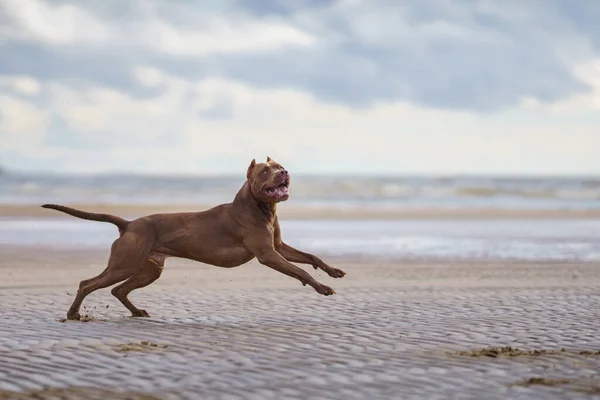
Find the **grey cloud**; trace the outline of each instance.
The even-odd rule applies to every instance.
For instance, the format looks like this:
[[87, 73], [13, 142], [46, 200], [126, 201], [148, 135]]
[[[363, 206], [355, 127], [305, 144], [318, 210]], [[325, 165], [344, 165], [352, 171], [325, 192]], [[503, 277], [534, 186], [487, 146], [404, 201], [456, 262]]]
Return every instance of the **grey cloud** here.
[[[574, 1], [550, 0], [546, 6], [554, 9], [556, 14], [561, 16], [561, 19], [574, 31], [579, 33], [584, 37], [588, 39], [590, 44], [598, 51], [600, 51], [600, 2], [593, 0]], [[544, 6], [544, 4], [539, 5]]]
[[337, 1], [333, 0], [266, 0], [250, 2], [243, 0], [234, 0], [228, 2], [229, 7], [234, 8], [242, 9], [252, 14], [261, 16], [274, 15], [292, 15], [299, 10], [310, 8], [311, 9], [321, 9], [326, 8], [332, 5]]
[[[0, 74], [27, 73], [43, 79], [88, 80], [108, 86], [121, 88], [141, 97], [154, 96], [159, 89], [150, 90], [139, 85], [130, 74], [135, 65], [150, 64], [186, 78], [213, 76], [239, 79], [262, 87], [290, 87], [306, 90], [322, 100], [346, 104], [356, 107], [367, 107], [378, 101], [406, 100], [428, 106], [488, 112], [514, 105], [524, 96], [534, 96], [547, 101], [558, 100], [590, 89], [576, 78], [555, 52], [563, 38], [587, 40], [597, 52], [600, 44], [600, 2], [590, 1], [569, 2], [568, 8], [559, 0], [521, 2], [519, 7], [505, 7], [501, 14], [488, 11], [494, 2], [456, 0], [452, 2], [414, 1], [399, 3], [377, 0], [367, 3], [370, 10], [378, 12], [387, 19], [362, 19], [366, 10], [339, 9], [334, 1], [309, 1], [267, 0], [259, 2], [228, 1], [201, 3], [214, 12], [242, 12], [258, 17], [274, 15], [287, 20], [319, 38], [314, 46], [244, 54], [197, 56], [169, 56], [138, 48], [111, 47], [80, 49], [58, 48], [38, 43], [30, 44], [9, 42], [1, 49]], [[86, 0], [77, 3], [104, 19], [114, 23], [135, 17], [140, 10], [116, 0], [104, 2]], [[194, 19], [202, 10], [197, 2], [183, 8], [179, 2], [177, 7], [165, 7], [160, 14], [174, 24], [193, 24]], [[233, 114], [229, 106], [225, 105], [208, 116], [224, 119]], [[519, 12], [535, 15], [533, 20], [524, 19]], [[54, 0], [55, 5], [69, 3], [65, 0]]]
[[230, 119], [235, 115], [235, 111], [233, 102], [229, 99], [219, 99], [210, 107], [199, 111], [200, 116], [205, 119], [212, 120], [226, 120]]
[[5, 56], [0, 58], [0, 75], [30, 75], [42, 80], [57, 80], [69, 85], [83, 84], [90, 82], [126, 91], [136, 98], [147, 98], [161, 93], [161, 88], [149, 88], [140, 84], [133, 78], [132, 70], [142, 62], [153, 64], [154, 54], [138, 50], [133, 52], [128, 52], [119, 50], [109, 51], [96, 49], [80, 50], [75, 52], [70, 49], [54, 48], [38, 43], [10, 43], [2, 47], [2, 52]]
[[[58, 148], [63, 147], [67, 143], [70, 150], [85, 150], [123, 148], [134, 148], [139, 146], [140, 133], [143, 137], [143, 132], [132, 132], [133, 133], [139, 133], [135, 135], [115, 135], [110, 131], [94, 131], [93, 134], [83, 135], [68, 125], [62, 117], [54, 115], [44, 137], [44, 145]], [[176, 147], [181, 144], [183, 139], [178, 135], [174, 134], [179, 127], [173, 125], [172, 129], [165, 129], [163, 134], [151, 137], [153, 146], [160, 147], [166, 149]]]

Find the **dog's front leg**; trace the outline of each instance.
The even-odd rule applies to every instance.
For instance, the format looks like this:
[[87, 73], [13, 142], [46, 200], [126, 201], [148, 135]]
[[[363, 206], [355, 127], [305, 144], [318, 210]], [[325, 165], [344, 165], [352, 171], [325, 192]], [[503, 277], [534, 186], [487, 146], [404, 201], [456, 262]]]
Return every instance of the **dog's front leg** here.
[[302, 269], [295, 266], [289, 262], [280, 254], [276, 250], [271, 251], [257, 256], [257, 258], [260, 263], [287, 275], [297, 279], [304, 285], [308, 284], [312, 287], [319, 293], [327, 296], [335, 294], [335, 291], [331, 288], [316, 281], [312, 276]]
[[289, 276], [298, 279], [304, 285], [310, 285], [319, 293], [328, 296], [336, 293], [333, 289], [320, 283], [304, 270], [295, 266], [288, 261], [280, 254], [275, 249], [272, 243], [272, 239], [265, 235], [251, 235], [251, 237], [244, 241], [245, 246], [254, 254], [260, 263]]
[[330, 266], [318, 257], [309, 253], [305, 253], [290, 246], [283, 242], [281, 242], [275, 245], [275, 249], [287, 260], [291, 262], [295, 262], [312, 265], [316, 269], [320, 269], [327, 273], [330, 276], [334, 278], [342, 278], [346, 273], [340, 269], [335, 268]]

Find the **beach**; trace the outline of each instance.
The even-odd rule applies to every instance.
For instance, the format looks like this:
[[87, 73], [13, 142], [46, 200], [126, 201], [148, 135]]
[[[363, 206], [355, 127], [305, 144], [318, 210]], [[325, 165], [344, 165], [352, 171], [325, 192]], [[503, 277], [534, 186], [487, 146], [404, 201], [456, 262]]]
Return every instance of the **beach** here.
[[[353, 217], [314, 211], [314, 207], [295, 207], [280, 206], [284, 239], [302, 250], [313, 252], [347, 273], [343, 279], [333, 279], [305, 264], [304, 269], [338, 293], [328, 298], [254, 261], [238, 268], [222, 269], [186, 260], [169, 259], [162, 277], [151, 286], [133, 292], [129, 298], [153, 317], [144, 319], [133, 318], [106, 288], [93, 293], [84, 302], [82, 323], [63, 320], [80, 280], [95, 276], [105, 267], [110, 244], [118, 235], [113, 225], [75, 219], [30, 205], [4, 206], [0, 227], [0, 301], [3, 317], [0, 326], [0, 398], [74, 398], [191, 399], [346, 398], [350, 399], [431, 398], [592, 398], [600, 396], [600, 343], [598, 313], [600, 302], [600, 220], [559, 210], [541, 212], [507, 210], [503, 214], [438, 211], [428, 213], [405, 209], [374, 219], [370, 210], [354, 210]], [[146, 206], [86, 204], [88, 211], [120, 212], [133, 218], [151, 210]], [[178, 211], [171, 206], [152, 205], [155, 210]]]
[[343, 279], [333, 279], [307, 265], [300, 266], [337, 292], [332, 298], [318, 295], [313, 289], [253, 261], [231, 270], [180, 259], [168, 259], [159, 281], [130, 295], [132, 302], [149, 313], [151, 318], [131, 318], [128, 311], [105, 289], [92, 293], [83, 303], [81, 322], [64, 321], [80, 281], [97, 275], [105, 268], [111, 244], [119, 235], [114, 225], [81, 220], [38, 206], [51, 201], [94, 212], [112, 213], [129, 219], [160, 212], [201, 211], [232, 198], [240, 178], [88, 177], [5, 176], [0, 181], [0, 358], [0, 399], [36, 398], [195, 399], [305, 399], [419, 399], [592, 398], [600, 396], [600, 343], [598, 313], [600, 298], [600, 214], [596, 180], [419, 179], [301, 179], [292, 186], [292, 198], [278, 207], [283, 238], [289, 245], [314, 254], [348, 273]]
[[144, 1], [0, 0], [0, 400], [214, 400], [555, 400], [600, 399], [600, 16], [600, 1], [278, 1]]
[[[597, 264], [487, 263], [358, 263], [337, 258], [334, 265], [344, 268], [349, 275], [336, 281], [311, 270], [312, 275], [335, 288], [338, 294], [328, 299], [256, 263], [229, 270], [182, 262], [171, 262], [160, 281], [131, 295], [133, 302], [153, 315], [148, 319], [134, 319], [105, 289], [88, 297], [82, 311], [85, 322], [64, 322], [65, 312], [74, 294], [77, 281], [102, 269], [105, 253], [78, 250], [69, 254], [39, 248], [35, 251], [7, 250], [13, 271], [2, 268], [3, 283], [0, 296], [3, 305], [0, 342], [2, 398], [17, 398], [23, 392], [46, 398], [147, 398], [449, 398], [517, 398], [588, 398], [598, 391], [599, 353], [598, 318], [600, 272]], [[478, 355], [482, 351], [500, 351], [509, 346], [524, 354]], [[544, 379], [553, 384], [527, 384], [534, 379]]]

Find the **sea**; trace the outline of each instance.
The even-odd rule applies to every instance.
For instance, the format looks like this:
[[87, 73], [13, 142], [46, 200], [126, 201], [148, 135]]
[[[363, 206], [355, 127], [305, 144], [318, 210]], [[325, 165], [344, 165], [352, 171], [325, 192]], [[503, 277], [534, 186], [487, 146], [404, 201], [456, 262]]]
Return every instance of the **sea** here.
[[[361, 257], [384, 259], [430, 260], [484, 260], [590, 262], [600, 261], [600, 219], [489, 219], [481, 218], [476, 220], [326, 220], [285, 220], [281, 222], [285, 240], [292, 246], [324, 256]], [[360, 176], [292, 176], [291, 201], [296, 207], [377, 208], [386, 210], [403, 209], [459, 210], [463, 209], [502, 210], [600, 210], [600, 177], [561, 178], [472, 176], [425, 177], [411, 176], [392, 177]], [[244, 176], [143, 176], [116, 174], [95, 176], [3, 173], [0, 177], [0, 205], [38, 205], [44, 203], [147, 205], [173, 204], [206, 206], [230, 201], [244, 181]], [[116, 230], [108, 224], [64, 218], [38, 219], [5, 216], [0, 218], [0, 245], [42, 245], [60, 248], [79, 247], [107, 248], [116, 236]]]

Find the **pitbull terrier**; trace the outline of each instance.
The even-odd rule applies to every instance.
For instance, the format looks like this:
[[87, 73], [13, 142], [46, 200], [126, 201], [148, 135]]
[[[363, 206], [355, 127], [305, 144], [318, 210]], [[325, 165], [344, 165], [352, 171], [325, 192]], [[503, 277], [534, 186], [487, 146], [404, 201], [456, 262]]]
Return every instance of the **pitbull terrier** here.
[[97, 276], [80, 282], [77, 294], [67, 314], [69, 320], [80, 320], [79, 309], [85, 297], [96, 290], [124, 281], [110, 292], [131, 312], [133, 317], [150, 317], [147, 312], [134, 306], [127, 296], [132, 291], [149, 285], [160, 277], [167, 257], [185, 258], [225, 268], [237, 267], [255, 258], [262, 264], [299, 280], [304, 286], [308, 284], [320, 294], [327, 296], [335, 294], [333, 289], [320, 283], [305, 271], [295, 266], [291, 262], [309, 264], [335, 278], [342, 278], [346, 273], [330, 266], [314, 255], [297, 250], [283, 242], [276, 210], [277, 204], [289, 198], [290, 174], [278, 163], [267, 157], [266, 163], [257, 163], [253, 159], [247, 170], [247, 179], [231, 203], [223, 204], [202, 212], [171, 213], [154, 214], [129, 221], [114, 215], [85, 212], [61, 205], [46, 204], [41, 207], [57, 210], [79, 218], [112, 223], [118, 227], [120, 237], [113, 242], [107, 268]]

